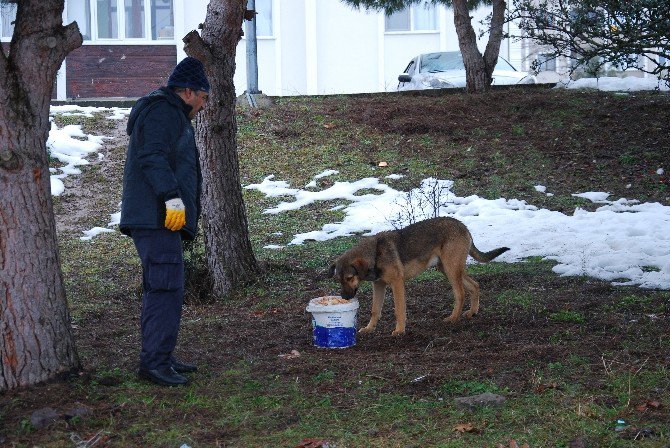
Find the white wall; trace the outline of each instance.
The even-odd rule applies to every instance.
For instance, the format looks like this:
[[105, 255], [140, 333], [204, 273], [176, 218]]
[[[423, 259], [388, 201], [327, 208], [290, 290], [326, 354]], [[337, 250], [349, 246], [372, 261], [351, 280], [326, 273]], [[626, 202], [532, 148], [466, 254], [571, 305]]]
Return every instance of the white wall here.
[[[273, 38], [258, 38], [257, 43], [258, 75], [258, 87], [263, 93], [270, 92], [274, 92], [279, 89], [276, 68], [279, 64], [277, 50], [277, 39]], [[247, 58], [246, 54], [247, 42], [246, 38], [243, 38], [238, 45], [235, 58], [236, 66], [234, 81], [237, 96], [241, 94], [247, 90]]]
[[[307, 65], [306, 2], [311, 0], [282, 0], [273, 2], [273, 7], [279, 4], [279, 14], [275, 14], [276, 18], [274, 22], [275, 28], [275, 34], [278, 38], [275, 50], [280, 52], [280, 67], [270, 67], [259, 62], [259, 71], [264, 70], [272, 71], [281, 79], [276, 90], [263, 90], [267, 95], [302, 95], [308, 93]], [[265, 87], [259, 86], [262, 91]]]
[[[411, 58], [421, 53], [437, 51], [455, 51], [459, 48], [451, 9], [438, 7], [438, 31], [384, 33], [384, 13], [354, 9], [339, 0], [273, 0], [274, 38], [258, 38], [259, 90], [268, 95], [289, 95], [354, 93], [396, 90], [398, 76], [404, 69]], [[237, 94], [242, 94], [246, 89], [246, 39], [242, 39], [237, 49], [235, 82]], [[478, 35], [482, 26], [478, 23], [488, 15], [490, 8], [481, 8], [474, 12], [472, 22]], [[509, 46], [504, 41], [501, 47], [501, 56], [508, 58]], [[478, 39], [479, 49], [484, 50], [488, 36]]]
[[379, 61], [377, 57], [379, 50], [379, 26], [378, 14], [355, 10], [338, 0], [334, 1], [319, 0], [316, 21], [316, 47], [318, 52], [317, 67], [317, 93], [322, 94], [371, 92], [383, 90], [383, 86], [379, 84]]

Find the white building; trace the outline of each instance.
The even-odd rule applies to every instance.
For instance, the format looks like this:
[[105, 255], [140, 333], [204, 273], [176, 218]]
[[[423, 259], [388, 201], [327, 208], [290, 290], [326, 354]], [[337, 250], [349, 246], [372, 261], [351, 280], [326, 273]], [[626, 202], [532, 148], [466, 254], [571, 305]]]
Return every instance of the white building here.
[[[397, 77], [416, 54], [438, 51], [458, 51], [459, 47], [451, 10], [442, 6], [417, 5], [388, 17], [384, 13], [354, 9], [338, 0], [256, 0], [256, 7], [261, 17], [257, 24], [259, 73], [259, 89], [269, 95], [287, 95], [373, 92], [395, 90], [398, 83]], [[246, 38], [238, 45], [235, 83], [242, 91], [246, 85]], [[520, 63], [520, 45], [513, 47], [505, 40], [501, 46], [501, 55], [518, 67]], [[476, 30], [483, 27], [479, 24], [491, 9], [485, 8], [473, 13], [473, 24]], [[480, 49], [485, 49], [487, 37], [480, 41]]]
[[[338, 0], [256, 0], [257, 20], [258, 88], [267, 95], [302, 95], [371, 92], [395, 90], [398, 77], [412, 57], [420, 53], [459, 50], [451, 9], [425, 2], [390, 16], [383, 13], [354, 9]], [[85, 39], [83, 45], [68, 56], [59, 74], [56, 92], [57, 99], [101, 97], [138, 97], [164, 84], [173, 66], [185, 56], [181, 38], [205, 20], [208, 0], [66, 0], [64, 23], [76, 20]], [[246, 90], [246, 38], [238, 44], [235, 83], [238, 95]], [[4, 5], [1, 10], [0, 35], [4, 49], [8, 46], [13, 30], [14, 5]], [[518, 69], [522, 68], [521, 45], [503, 40], [499, 54]], [[473, 12], [473, 24], [476, 31], [484, 27], [478, 23], [490, 12], [489, 7]], [[486, 35], [479, 42], [482, 51], [488, 41]]]

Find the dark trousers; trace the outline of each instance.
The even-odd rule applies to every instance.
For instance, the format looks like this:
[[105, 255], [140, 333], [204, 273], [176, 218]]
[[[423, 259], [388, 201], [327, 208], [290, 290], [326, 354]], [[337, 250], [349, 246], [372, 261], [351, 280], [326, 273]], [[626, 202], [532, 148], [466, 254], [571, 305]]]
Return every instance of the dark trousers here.
[[143, 293], [141, 319], [141, 327], [142, 347], [140, 357], [140, 368], [151, 370], [165, 368], [171, 365], [172, 353], [176, 345], [180, 323], [184, 292], [184, 269], [182, 240], [179, 232], [173, 232], [167, 229], [133, 229], [131, 235], [143, 266]]

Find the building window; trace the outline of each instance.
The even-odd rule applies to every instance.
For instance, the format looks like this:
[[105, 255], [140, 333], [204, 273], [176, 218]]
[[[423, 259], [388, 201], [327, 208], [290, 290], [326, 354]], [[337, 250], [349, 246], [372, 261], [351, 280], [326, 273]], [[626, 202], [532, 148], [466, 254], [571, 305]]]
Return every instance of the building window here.
[[537, 61], [537, 72], [544, 71], [556, 71], [556, 61], [555, 57], [551, 57], [547, 55], [543, 54], [538, 54]]
[[[77, 21], [81, 33], [86, 41], [105, 39], [136, 39], [169, 40], [174, 39], [174, 11], [173, 0], [68, 0], [67, 12], [69, 21]], [[150, 34], [146, 30], [150, 30]]]
[[125, 38], [145, 38], [145, 17], [144, 0], [124, 0], [125, 24]]
[[12, 23], [16, 20], [17, 5], [11, 3], [7, 4], [3, 2], [0, 6], [0, 37], [5, 38], [11, 38], [13, 34], [14, 28], [14, 24]]
[[118, 17], [117, 0], [96, 0], [97, 4], [96, 12], [97, 14], [97, 37], [100, 39], [115, 39], [119, 38], [118, 31]]
[[151, 0], [151, 26], [152, 38], [153, 40], [174, 39], [174, 19], [173, 0]]
[[410, 8], [406, 8], [402, 10], [397, 12], [390, 15], [386, 15], [385, 22], [385, 27], [386, 31], [408, 31], [411, 29], [410, 24]]
[[430, 31], [437, 30], [437, 14], [435, 5], [429, 0], [424, 0], [419, 3], [406, 8], [390, 15], [386, 15], [385, 22], [385, 28], [387, 32], [400, 31]]
[[622, 59], [620, 63], [615, 63], [607, 64], [616, 70], [622, 71], [631, 70], [635, 70], [640, 68], [644, 68], [645, 64], [645, 56], [641, 54], [629, 54]]
[[86, 0], [82, 3], [78, 3], [71, 1], [68, 2], [67, 11], [68, 22], [76, 21], [84, 40], [90, 40], [92, 35], [91, 32], [91, 16], [90, 1]]

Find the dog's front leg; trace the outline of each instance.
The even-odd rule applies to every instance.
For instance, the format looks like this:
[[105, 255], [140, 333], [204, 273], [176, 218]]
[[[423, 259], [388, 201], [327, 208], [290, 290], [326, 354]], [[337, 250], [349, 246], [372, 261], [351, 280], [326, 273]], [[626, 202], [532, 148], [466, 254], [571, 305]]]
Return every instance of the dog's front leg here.
[[373, 298], [371, 316], [370, 320], [367, 326], [359, 330], [360, 333], [369, 333], [373, 332], [378, 322], [381, 315], [382, 308], [385, 296], [386, 284], [382, 280], [378, 280], [373, 283]]
[[392, 333], [392, 336], [403, 334], [405, 332], [406, 322], [406, 311], [405, 288], [404, 280], [399, 280], [391, 285], [394, 301], [394, 310], [396, 321], [396, 325], [395, 329]]

